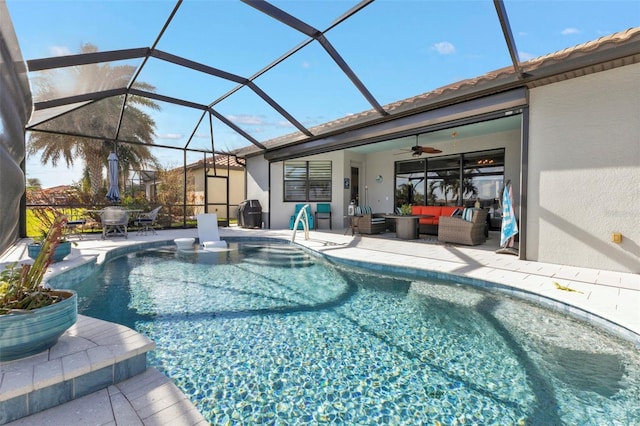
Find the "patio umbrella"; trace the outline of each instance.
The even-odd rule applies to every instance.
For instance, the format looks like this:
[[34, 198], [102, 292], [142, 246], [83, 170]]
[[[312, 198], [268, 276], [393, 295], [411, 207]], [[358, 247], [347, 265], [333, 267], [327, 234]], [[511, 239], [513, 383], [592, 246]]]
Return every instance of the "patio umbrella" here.
[[508, 181], [503, 190], [502, 201], [502, 208], [503, 210], [501, 228], [501, 237], [500, 244], [501, 248], [496, 252], [501, 253], [516, 254], [514, 247], [513, 249], [515, 235], [518, 233], [518, 227], [515, 214], [513, 207], [512, 190], [510, 181]]
[[108, 182], [109, 186], [106, 198], [110, 201], [114, 203], [118, 202], [120, 198], [118, 178], [118, 160], [117, 156], [115, 152], [111, 152], [108, 158]]

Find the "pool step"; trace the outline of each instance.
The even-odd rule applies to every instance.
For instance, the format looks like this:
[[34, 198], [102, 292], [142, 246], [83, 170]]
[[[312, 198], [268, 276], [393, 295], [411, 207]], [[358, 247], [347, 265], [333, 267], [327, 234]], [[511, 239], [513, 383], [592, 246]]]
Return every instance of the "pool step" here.
[[60, 337], [58, 343], [51, 348], [33, 356], [17, 360], [0, 363], [0, 424], [4, 424], [92, 394], [146, 372], [146, 355], [148, 351], [155, 349], [155, 344], [148, 338], [127, 327], [78, 314], [78, 321]]
[[31, 426], [54, 425], [76, 426], [97, 425], [165, 425], [206, 426], [210, 424], [189, 400], [170, 379], [154, 368], [147, 368], [144, 372], [124, 381], [49, 409], [24, 417], [9, 425]]
[[280, 246], [257, 247], [255, 251], [253, 251], [251, 257], [245, 257], [244, 262], [265, 266], [295, 268], [312, 266], [315, 262], [311, 256], [297, 248], [284, 245]]

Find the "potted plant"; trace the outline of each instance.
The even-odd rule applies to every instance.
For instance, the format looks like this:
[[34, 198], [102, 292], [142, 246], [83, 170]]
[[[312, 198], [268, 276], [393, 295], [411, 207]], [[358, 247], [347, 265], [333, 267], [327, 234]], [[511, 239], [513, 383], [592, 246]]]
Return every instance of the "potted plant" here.
[[403, 215], [411, 215], [412, 213], [412, 206], [409, 204], [402, 204], [400, 208], [400, 214]]
[[53, 220], [51, 227], [41, 245], [41, 251], [32, 264], [20, 264], [16, 262], [9, 265], [0, 273], [0, 361], [14, 360], [35, 354], [48, 349], [56, 343], [61, 334], [77, 321], [77, 294], [71, 290], [53, 290], [42, 285], [42, 280], [47, 269], [53, 261], [54, 253], [62, 238], [66, 217], [58, 214]]
[[[43, 241], [45, 240], [53, 225], [54, 219], [62, 215], [52, 209], [49, 208], [45, 209], [34, 209], [33, 212], [42, 226], [40, 230], [41, 236], [34, 238], [33, 243], [27, 245], [28, 257], [35, 260], [41, 251]], [[55, 250], [52, 262], [57, 262], [62, 261], [65, 257], [71, 253], [71, 242], [67, 241], [63, 234], [59, 237], [59, 243]]]

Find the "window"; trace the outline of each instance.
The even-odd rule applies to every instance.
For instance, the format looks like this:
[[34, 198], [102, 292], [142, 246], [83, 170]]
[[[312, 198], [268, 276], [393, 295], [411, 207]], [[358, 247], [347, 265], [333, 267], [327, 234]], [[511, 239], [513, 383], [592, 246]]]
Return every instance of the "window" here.
[[424, 173], [426, 165], [426, 160], [422, 159], [420, 160], [414, 160], [399, 162], [396, 163], [396, 176], [395, 183], [396, 187], [395, 194], [396, 199], [395, 204], [397, 208], [404, 204], [419, 205], [424, 204]]
[[444, 156], [429, 159], [427, 165], [427, 205], [432, 205], [455, 206], [461, 205], [459, 200], [460, 180], [460, 155]]
[[494, 206], [499, 198], [504, 179], [504, 149], [496, 149], [487, 151], [475, 152], [445, 156], [431, 157], [427, 159], [412, 160], [396, 162], [396, 182], [395, 205], [399, 206], [406, 203], [416, 205], [458, 205], [473, 206], [477, 200], [484, 207]]
[[463, 205], [468, 206], [472, 206], [476, 200], [485, 208], [497, 205], [500, 198], [504, 179], [504, 149], [464, 154], [463, 159], [463, 183]]
[[284, 163], [284, 201], [297, 202], [317, 202], [315, 201], [327, 202], [331, 202], [332, 169], [332, 165], [331, 161], [288, 161]]

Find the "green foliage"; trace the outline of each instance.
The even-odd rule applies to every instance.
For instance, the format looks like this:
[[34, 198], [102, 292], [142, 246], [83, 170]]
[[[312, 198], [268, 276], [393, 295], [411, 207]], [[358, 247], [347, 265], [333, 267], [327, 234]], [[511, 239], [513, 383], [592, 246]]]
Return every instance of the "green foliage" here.
[[[101, 119], [105, 117], [118, 116], [122, 113], [122, 100], [118, 97], [110, 97], [97, 102], [90, 103], [77, 110], [54, 118], [53, 122], [44, 124], [45, 128], [53, 123], [57, 129], [79, 129], [76, 133], [88, 132], [97, 137], [93, 139], [45, 132], [31, 132], [26, 149], [29, 156], [40, 154], [41, 164], [50, 164], [54, 167], [63, 162], [70, 167], [79, 160], [84, 160], [86, 173], [83, 177], [83, 185], [89, 184], [91, 193], [96, 196], [101, 192], [103, 181], [103, 171], [109, 152], [114, 149], [113, 142], [107, 137], [113, 133], [111, 120]], [[136, 141], [136, 144], [120, 144], [117, 148], [122, 181], [126, 180], [129, 171], [157, 161], [148, 146], [154, 144], [156, 123], [146, 110], [160, 110], [159, 104], [149, 98], [133, 95], [127, 97], [126, 116], [130, 117], [120, 129], [121, 139]], [[36, 80], [34, 91], [40, 96], [48, 99], [52, 97], [55, 86], [53, 79], [70, 82], [77, 86], [69, 90], [82, 93], [86, 87], [98, 87], [104, 84], [103, 80], [107, 75], [112, 84], [124, 86], [128, 84], [135, 69], [132, 65], [119, 65], [103, 64], [99, 73], [91, 66], [66, 67], [47, 74]], [[81, 54], [98, 53], [98, 46], [87, 43], [81, 46]], [[154, 92], [156, 88], [148, 83], [137, 81], [134, 87], [149, 92]]]
[[39, 254], [32, 265], [26, 264], [18, 265], [17, 262], [6, 267], [0, 274], [0, 315], [9, 313], [15, 310], [31, 310], [50, 305], [61, 300], [59, 296], [52, 294], [50, 289], [43, 288], [41, 285], [45, 272], [52, 262], [55, 251], [62, 239], [65, 224], [67, 220], [64, 215], [58, 215], [53, 218], [51, 226], [47, 231]]
[[412, 206], [409, 204], [403, 204], [400, 208], [400, 214], [403, 215], [411, 215], [412, 213]]

